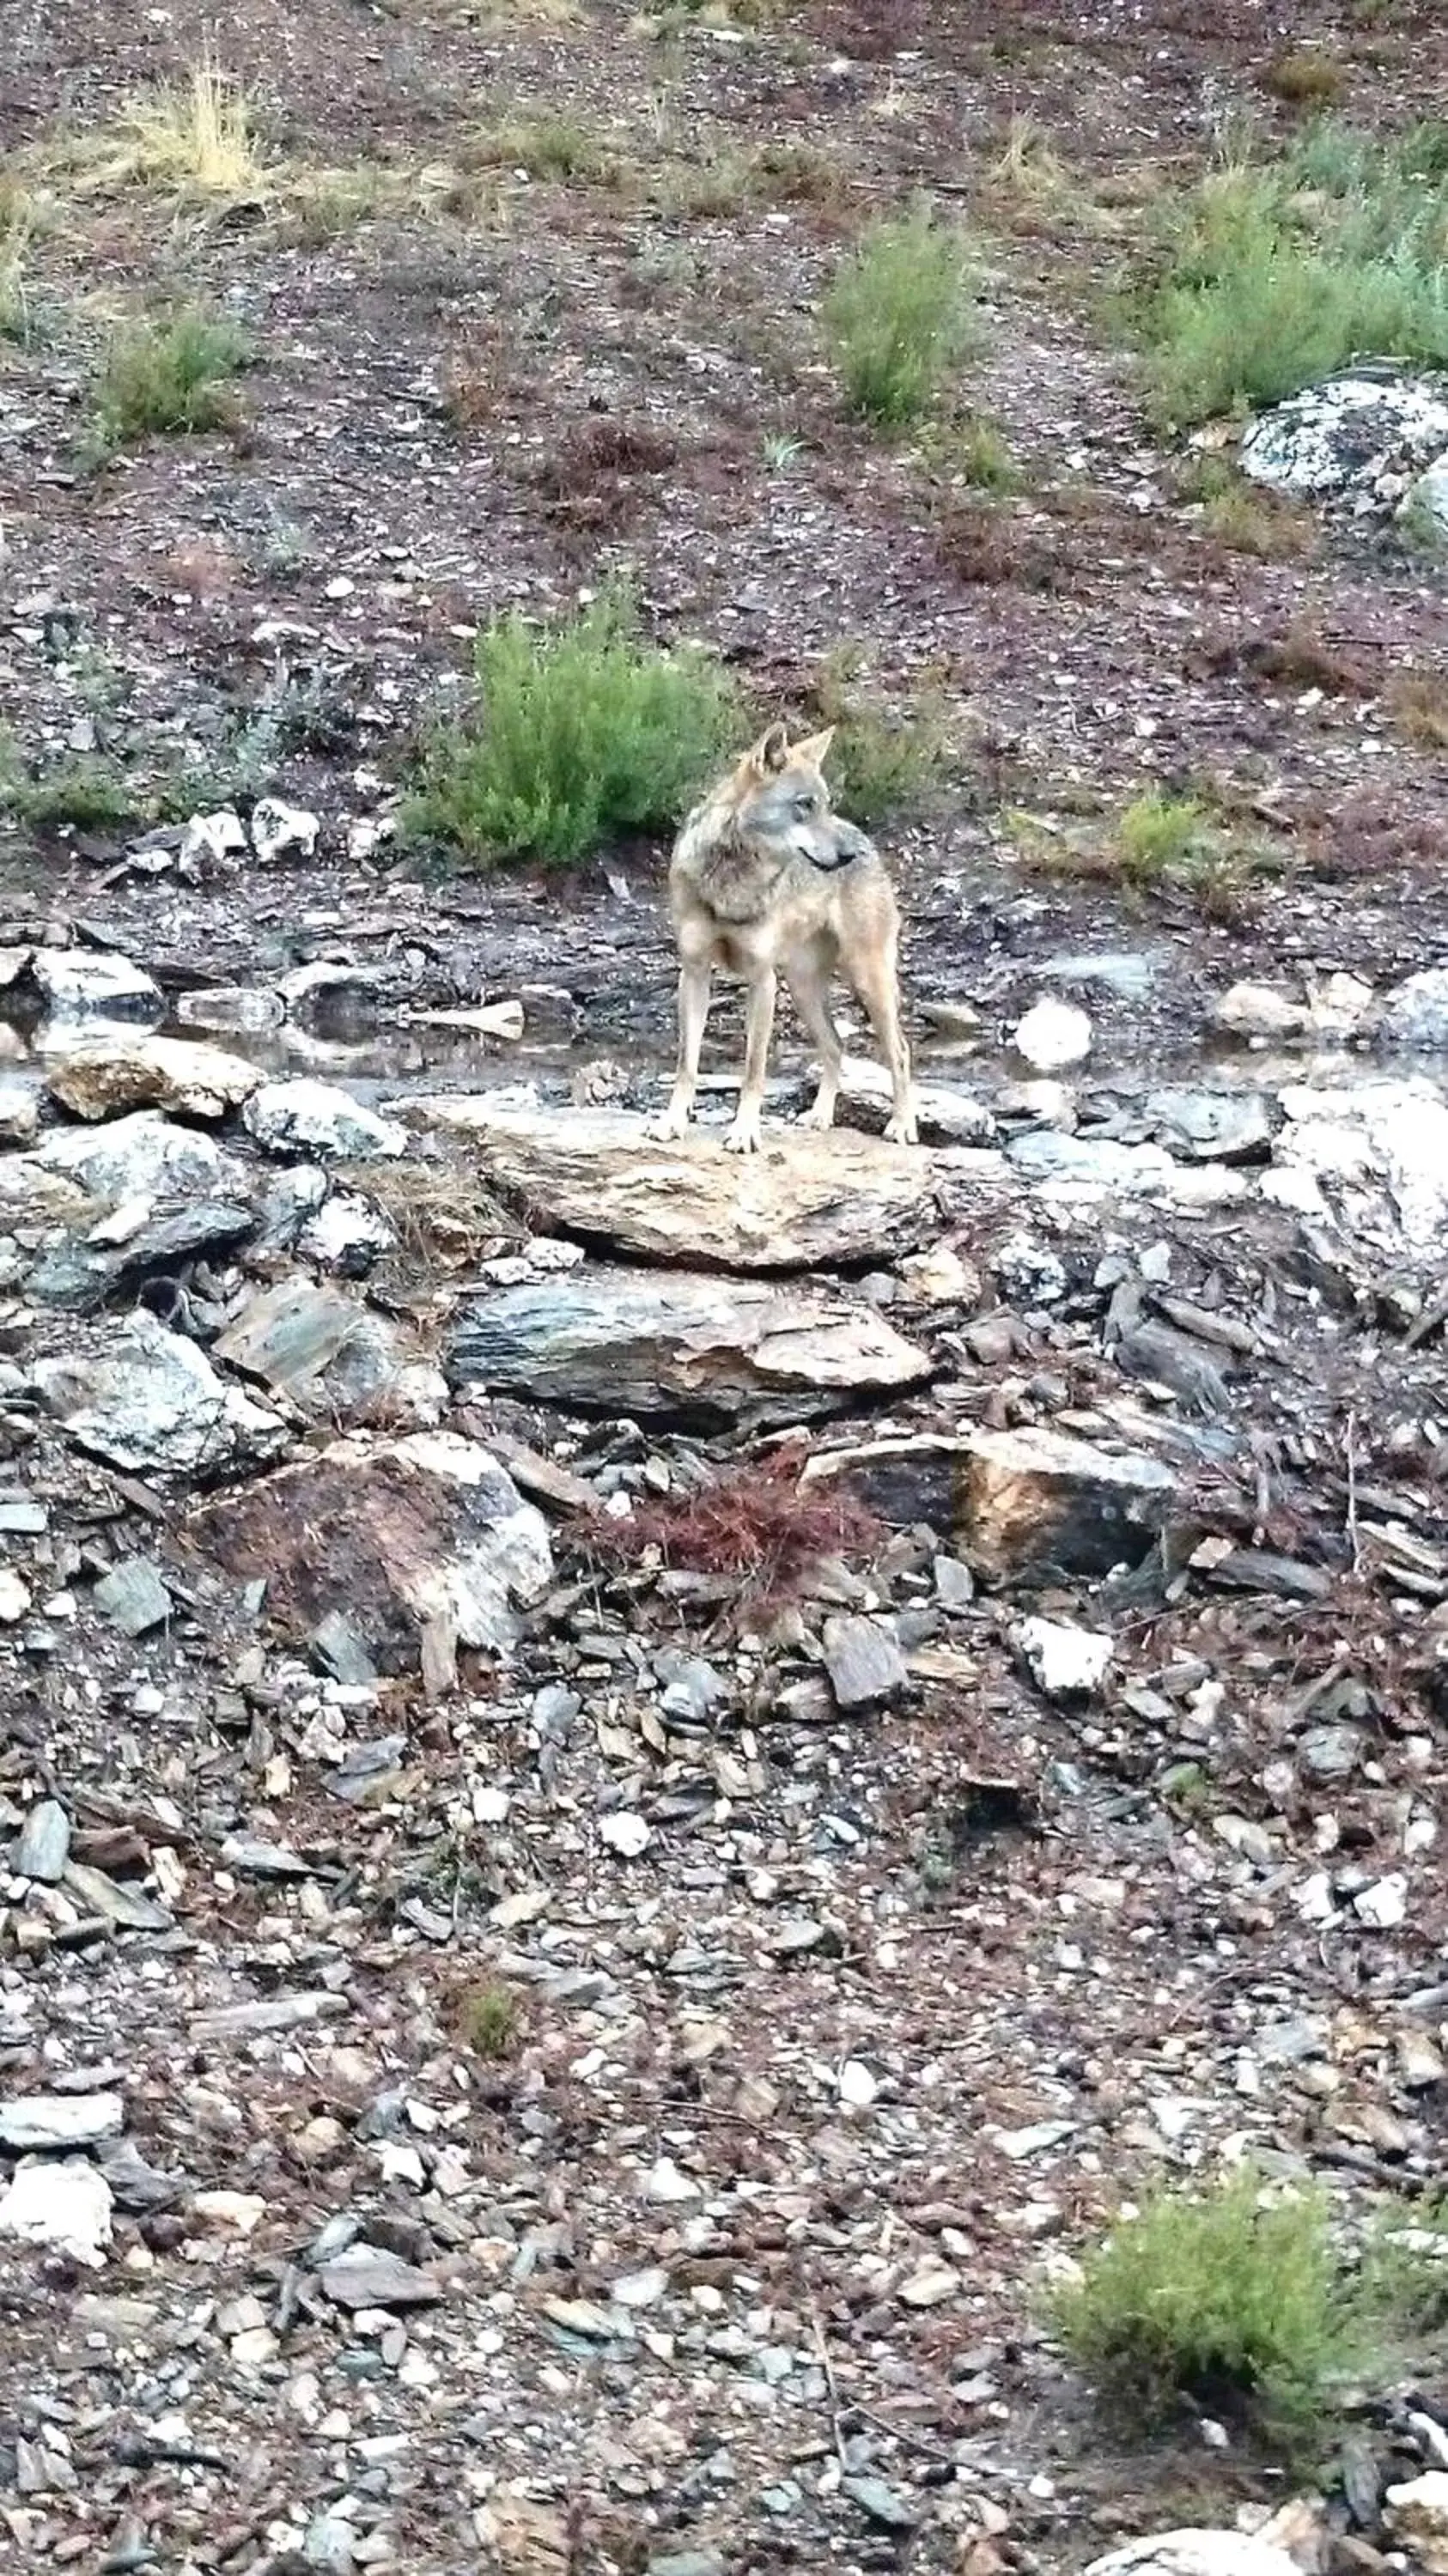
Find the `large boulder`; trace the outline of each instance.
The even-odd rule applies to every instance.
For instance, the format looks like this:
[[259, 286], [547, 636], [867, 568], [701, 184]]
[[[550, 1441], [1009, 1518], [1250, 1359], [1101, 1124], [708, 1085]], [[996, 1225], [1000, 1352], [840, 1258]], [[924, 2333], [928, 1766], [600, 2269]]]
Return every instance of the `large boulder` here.
[[1398, 509], [1423, 473], [1448, 456], [1448, 377], [1419, 373], [1385, 362], [1357, 364], [1341, 375], [1291, 397], [1259, 416], [1245, 433], [1240, 450], [1241, 468], [1253, 479], [1298, 497], [1341, 502], [1358, 516], [1389, 516]]
[[975, 1568], [992, 1581], [1038, 1583], [1059, 1576], [1095, 1577], [1144, 1558], [1178, 1490], [1172, 1470], [1145, 1451], [1110, 1451], [1046, 1427], [887, 1437], [819, 1454], [805, 1467], [806, 1480], [844, 1476], [882, 1520], [901, 1528], [923, 1523], [955, 1538]]
[[790, 1424], [919, 1384], [930, 1376], [930, 1361], [867, 1305], [812, 1286], [724, 1280], [688, 1272], [654, 1273], [588, 1267], [501, 1290], [466, 1309], [443, 1360], [455, 1388], [512, 1393], [536, 1402], [690, 1420], [703, 1426]]
[[489, 1451], [457, 1435], [438, 1431], [377, 1443], [356, 1434], [190, 1516], [188, 1542], [234, 1577], [266, 1582], [264, 1611], [288, 1633], [310, 1642], [344, 1622], [354, 1648], [378, 1670], [422, 1669], [434, 1686], [447, 1686], [459, 1645], [505, 1655], [519, 1637], [518, 1610], [537, 1599], [553, 1578], [547, 1526]]
[[273, 1414], [221, 1379], [202, 1350], [143, 1311], [90, 1347], [37, 1361], [31, 1377], [42, 1402], [78, 1446], [123, 1469], [177, 1473], [210, 1472], [245, 1460], [272, 1457], [286, 1440], [285, 1426]]
[[261, 1070], [245, 1059], [211, 1045], [139, 1033], [133, 1037], [112, 1029], [104, 1037], [90, 1034], [78, 1041], [76, 1052], [49, 1066], [45, 1083], [53, 1099], [86, 1121], [110, 1119], [128, 1111], [152, 1107], [206, 1120], [220, 1120], [246, 1100], [262, 1081]]
[[490, 1186], [529, 1211], [537, 1226], [600, 1241], [637, 1258], [754, 1271], [872, 1262], [881, 1265], [941, 1232], [939, 1186], [959, 1167], [1000, 1169], [996, 1156], [932, 1155], [840, 1129], [825, 1135], [766, 1123], [764, 1151], [747, 1157], [725, 1153], [720, 1136], [700, 1128], [681, 1141], [655, 1142], [643, 1118], [618, 1112], [501, 1107], [485, 1095], [432, 1096], [397, 1104], [411, 1122], [469, 1139]]

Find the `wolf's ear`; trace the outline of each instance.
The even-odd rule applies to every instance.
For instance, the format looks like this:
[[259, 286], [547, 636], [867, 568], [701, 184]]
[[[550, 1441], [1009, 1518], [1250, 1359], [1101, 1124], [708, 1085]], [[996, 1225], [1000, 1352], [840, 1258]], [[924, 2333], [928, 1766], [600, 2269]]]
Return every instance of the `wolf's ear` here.
[[787, 764], [790, 754], [786, 727], [781, 723], [772, 724], [748, 754], [749, 763], [761, 776], [781, 772]]
[[820, 732], [795, 743], [791, 755], [795, 762], [800, 762], [821, 770], [833, 739], [836, 728], [832, 725]]

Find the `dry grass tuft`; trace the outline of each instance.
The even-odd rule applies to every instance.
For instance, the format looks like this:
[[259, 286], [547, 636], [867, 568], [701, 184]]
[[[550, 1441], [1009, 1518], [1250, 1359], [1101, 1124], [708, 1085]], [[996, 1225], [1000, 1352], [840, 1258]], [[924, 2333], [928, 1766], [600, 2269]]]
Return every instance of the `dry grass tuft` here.
[[1387, 701], [1390, 714], [1399, 733], [1416, 748], [1431, 751], [1448, 751], [1448, 679], [1436, 670], [1409, 670], [1396, 677], [1389, 687]]
[[618, 1571], [656, 1560], [668, 1569], [730, 1578], [738, 1584], [741, 1604], [754, 1610], [795, 1596], [821, 1557], [868, 1555], [884, 1535], [874, 1515], [840, 1481], [800, 1483], [807, 1450], [798, 1445], [744, 1463], [700, 1490], [651, 1503], [620, 1522], [601, 1517], [582, 1540], [585, 1553], [598, 1565]]
[[473, 1263], [488, 1244], [510, 1245], [524, 1240], [526, 1229], [492, 1194], [479, 1172], [464, 1159], [439, 1163], [408, 1156], [395, 1161], [339, 1167], [335, 1178], [374, 1205], [392, 1228], [400, 1255], [410, 1267], [427, 1270], [456, 1269]]
[[183, 84], [165, 84], [126, 103], [108, 132], [80, 138], [70, 157], [76, 186], [105, 193], [134, 185], [218, 204], [266, 197], [273, 179], [260, 150], [251, 103], [242, 85], [205, 56]]

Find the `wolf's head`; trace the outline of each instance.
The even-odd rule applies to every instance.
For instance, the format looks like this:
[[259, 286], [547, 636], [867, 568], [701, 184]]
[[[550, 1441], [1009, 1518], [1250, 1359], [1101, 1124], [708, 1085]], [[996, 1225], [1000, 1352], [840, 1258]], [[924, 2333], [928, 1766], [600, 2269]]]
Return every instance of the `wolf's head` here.
[[745, 753], [721, 792], [735, 833], [758, 849], [805, 860], [826, 874], [836, 871], [854, 855], [854, 848], [841, 846], [822, 766], [833, 736], [833, 727], [790, 745], [784, 724], [775, 724]]

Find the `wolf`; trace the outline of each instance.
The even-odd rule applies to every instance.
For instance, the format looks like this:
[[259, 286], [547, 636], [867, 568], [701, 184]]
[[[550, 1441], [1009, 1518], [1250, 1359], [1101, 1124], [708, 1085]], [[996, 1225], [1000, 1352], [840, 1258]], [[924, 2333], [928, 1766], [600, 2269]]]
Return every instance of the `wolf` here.
[[884, 1133], [898, 1143], [918, 1141], [910, 1053], [901, 1025], [898, 977], [899, 913], [879, 850], [864, 832], [833, 812], [823, 770], [834, 727], [790, 743], [785, 725], [774, 724], [687, 818], [674, 845], [669, 874], [669, 907], [680, 959], [678, 1063], [669, 1105], [655, 1132], [665, 1138], [684, 1136], [692, 1113], [714, 969], [741, 979], [746, 989], [746, 1056], [736, 1115], [723, 1140], [727, 1151], [750, 1154], [761, 1147], [761, 1112], [778, 983], [781, 976], [820, 1058], [819, 1093], [799, 1124], [826, 1131], [833, 1123], [844, 1051], [827, 1002], [830, 979], [838, 967], [865, 1009], [891, 1080], [893, 1108]]

